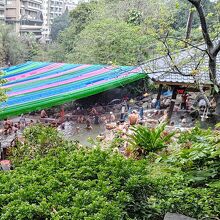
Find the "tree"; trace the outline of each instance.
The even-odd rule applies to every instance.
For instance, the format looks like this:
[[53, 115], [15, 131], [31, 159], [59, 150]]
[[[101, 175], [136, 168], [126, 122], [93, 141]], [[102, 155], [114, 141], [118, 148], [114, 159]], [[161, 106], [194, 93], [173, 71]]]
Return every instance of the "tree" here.
[[[69, 12], [68, 17], [68, 23], [67, 27], [62, 30], [61, 29], [56, 27], [57, 21], [54, 25], [54, 33], [51, 34], [55, 37], [56, 37], [56, 41], [55, 44], [59, 49], [56, 50], [53, 44], [51, 48], [52, 53], [49, 51], [50, 55], [52, 54], [52, 58], [55, 61], [64, 61], [66, 55], [71, 54], [73, 53], [77, 38], [80, 33], [91, 21], [95, 19], [96, 9], [97, 3], [92, 1], [93, 2], [85, 2], [78, 4], [78, 6], [73, 10]], [[63, 51], [61, 56], [59, 58], [60, 51]], [[57, 19], [61, 22], [63, 20]], [[59, 34], [58, 32], [59, 29]]]
[[[146, 29], [150, 29], [153, 25], [155, 30], [159, 27], [158, 22], [159, 20], [164, 22], [163, 25], [170, 25], [173, 19], [170, 19], [172, 16], [169, 10], [169, 6], [173, 10], [177, 11], [174, 3], [161, 2], [160, 0], [152, 0], [148, 1], [147, 7], [144, 7], [145, 3], [145, 0], [141, 0], [137, 1], [133, 0], [117, 0], [109, 1], [102, 0], [98, 1], [92, 1], [84, 3], [79, 4], [75, 9], [70, 12], [70, 26], [60, 33], [57, 41], [60, 46], [59, 49], [63, 47], [64, 54], [63, 59], [65, 60], [66, 55], [70, 61], [77, 61], [73, 59], [76, 57], [75, 51], [80, 47], [81, 39], [83, 34], [80, 33], [85, 29], [89, 28], [95, 24], [103, 23], [107, 20], [113, 20], [112, 17], [116, 22], [116, 24], [122, 22], [127, 26], [129, 26], [126, 23], [130, 24], [130, 28], [132, 26], [140, 29], [139, 33], [137, 37], [139, 38], [146, 33]], [[145, 36], [149, 39], [144, 45], [140, 44], [144, 51], [147, 51], [146, 48], [150, 48], [150, 52], [154, 46], [155, 42], [150, 41], [151, 36]], [[157, 13], [158, 8], [164, 8], [163, 13]], [[120, 35], [121, 29], [116, 29], [113, 31], [117, 32], [118, 36]], [[106, 60], [101, 62], [108, 63], [110, 59], [108, 57]], [[106, 34], [101, 32], [101, 30], [99, 30], [100, 35], [106, 36]], [[87, 60], [79, 59], [83, 62], [87, 62]], [[99, 62], [99, 60], [94, 60], [95, 63]], [[80, 57], [80, 53], [77, 53], [77, 56]], [[142, 60], [139, 56], [137, 59]], [[105, 32], [105, 28], [101, 29]], [[90, 49], [93, 46], [89, 45]], [[112, 21], [112, 27], [114, 24]], [[93, 48], [96, 46], [100, 46], [97, 44]], [[99, 51], [99, 47], [97, 50]], [[149, 52], [149, 56], [151, 55]], [[110, 37], [106, 38], [109, 39]]]
[[[191, 3], [187, 1], [178, 0], [176, 1], [176, 5], [175, 20], [174, 25], [173, 27], [179, 31], [182, 29], [184, 29], [189, 16], [189, 12], [192, 12], [190, 13], [195, 14], [195, 9]], [[205, 13], [206, 16], [209, 22], [212, 20], [212, 17], [207, 17], [207, 15], [213, 13], [215, 9], [214, 8], [214, 3], [208, 0], [207, 1], [203, 1], [203, 7], [206, 8]], [[193, 16], [192, 24], [192, 28], [197, 28], [200, 26], [200, 22], [198, 16]], [[181, 19], [178, 18], [182, 17], [181, 18]], [[172, 10], [174, 10], [173, 8]]]
[[93, 1], [89, 2], [87, 2], [79, 4], [75, 9], [70, 12], [70, 19], [71, 25], [75, 26], [76, 30], [76, 34], [80, 33], [86, 26], [94, 17], [95, 12], [96, 10], [97, 2]]
[[[193, 77], [197, 85], [209, 105], [208, 99], [205, 95], [202, 89], [202, 83], [197, 75], [201, 72], [209, 72], [209, 78], [213, 86], [213, 95], [214, 93], [216, 98], [217, 104], [216, 113], [220, 114], [219, 82], [217, 80], [217, 57], [220, 50], [220, 41], [215, 39], [218, 39], [219, 21], [219, 15], [217, 12], [217, 7], [216, 3], [212, 3], [209, 1], [204, 1], [206, 4], [208, 13], [204, 11], [203, 1], [201, 0], [186, 0], [187, 6], [196, 12], [197, 16], [194, 16], [195, 19], [199, 19], [200, 26], [198, 28], [197, 26], [192, 29], [191, 37], [187, 39], [174, 31], [169, 25], [168, 28], [162, 28], [162, 33], [157, 33], [156, 37], [161, 42], [164, 47], [159, 46], [161, 52], [166, 55], [165, 59], [167, 59], [164, 64], [164, 69], [169, 68], [173, 73], [185, 76], [189, 76]], [[186, 45], [190, 47], [182, 53], [181, 51]], [[186, 68], [190, 69], [192, 71], [185, 72]], [[205, 66], [207, 68], [205, 71]]]
[[149, 39], [145, 36], [143, 36], [140, 28], [122, 21], [119, 21], [115, 19], [109, 19], [96, 22], [92, 23], [85, 28], [78, 36], [73, 53], [69, 54], [67, 57], [68, 61], [70, 62], [102, 64], [111, 63], [122, 65], [136, 65], [140, 62], [147, 59], [148, 53], [147, 55], [146, 45]]
[[51, 26], [51, 38], [53, 41], [56, 40], [60, 32], [62, 31], [69, 26], [69, 15], [68, 11], [65, 11], [62, 15], [55, 18], [52, 25]]
[[22, 51], [22, 45], [18, 37], [14, 32], [13, 34], [13, 29], [9, 26], [2, 23], [1, 25], [0, 23], [0, 52], [1, 56], [0, 65], [3, 66], [7, 65], [8, 63], [12, 64], [16, 64], [17, 63], [21, 60], [23, 60], [24, 56], [26, 56], [26, 51]]
[[198, 15], [200, 20], [202, 34], [203, 36], [204, 42], [206, 46], [205, 52], [208, 56], [208, 64], [209, 76], [212, 83], [213, 83], [216, 100], [217, 102], [216, 114], [220, 115], [220, 106], [219, 83], [217, 80], [217, 57], [219, 53], [220, 49], [220, 40], [214, 40], [211, 38], [211, 34], [209, 29], [208, 27], [207, 20], [205, 16], [204, 9], [202, 5], [201, 0], [188, 0], [196, 9]]
[[0, 66], [4, 66], [9, 64], [14, 65], [24, 62], [28, 60], [31, 60], [33, 56], [37, 55], [38, 46], [39, 46], [35, 39], [33, 35], [25, 35], [19, 36], [14, 32], [13, 27], [10, 26], [5, 24], [0, 24], [0, 53], [1, 57], [0, 62]]
[[218, 54], [220, 50], [220, 41], [219, 41], [216, 43], [212, 40], [210, 34], [207, 23], [203, 7], [201, 3], [201, 0], [188, 0], [196, 9], [200, 20], [201, 28], [204, 40], [205, 43], [207, 47], [206, 52], [209, 58], [209, 72], [210, 78], [214, 85], [217, 86], [216, 71], [216, 59]]
[[[209, 75], [210, 79], [213, 84], [215, 91], [215, 93], [219, 94], [219, 85], [217, 79], [216, 72], [217, 74], [217, 57], [220, 50], [220, 40], [212, 40], [210, 31], [208, 27], [207, 20], [201, 0], [186, 0], [189, 2], [194, 6], [197, 12], [197, 14], [200, 20], [201, 29], [203, 38], [204, 39], [204, 43], [206, 46], [205, 50], [204, 51], [208, 56], [208, 67]], [[218, 94], [217, 101], [217, 105], [220, 105], [220, 98]], [[217, 114], [220, 114], [220, 109], [217, 108]]]
[[[75, 44], [76, 38], [78, 35], [76, 33], [76, 27], [73, 25], [71, 25], [71, 26], [67, 28], [62, 32], [60, 34], [57, 41], [57, 44], [62, 48], [64, 52], [64, 57], [67, 54], [71, 54], [73, 51]], [[57, 53], [59, 52], [57, 49]]]

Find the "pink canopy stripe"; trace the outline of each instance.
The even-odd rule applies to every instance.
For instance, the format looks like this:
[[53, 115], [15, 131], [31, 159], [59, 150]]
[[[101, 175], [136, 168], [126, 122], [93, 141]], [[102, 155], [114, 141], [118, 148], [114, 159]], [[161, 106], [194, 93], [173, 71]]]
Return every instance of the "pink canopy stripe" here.
[[95, 76], [105, 73], [112, 69], [113, 69], [113, 67], [109, 67], [107, 68], [102, 68], [101, 70], [97, 70], [81, 76], [76, 77], [72, 79], [67, 80], [60, 82], [50, 84], [27, 90], [20, 91], [18, 92], [14, 92], [8, 93], [8, 97], [16, 96], [37, 91], [50, 88], [59, 86], [67, 84], [78, 81]]
[[[133, 70], [131, 71], [129, 71], [122, 74], [116, 78], [108, 80], [109, 79], [106, 79], [99, 81], [95, 83], [90, 84], [84, 87], [84, 88], [77, 89], [73, 92], [76, 93], [85, 89], [85, 88], [89, 88], [89, 89], [93, 87], [98, 85], [102, 85], [109, 82], [114, 82], [118, 80], [119, 79], [125, 78], [129, 76], [137, 74], [137, 72]], [[52, 95], [46, 98], [54, 98], [58, 96], [61, 96], [59, 95]], [[43, 98], [39, 98], [38, 101], [43, 100], [45, 99]], [[69, 93], [69, 92], [67, 93], [62, 93], [62, 95], [70, 94]], [[14, 107], [18, 105], [16, 104], [14, 105], [10, 105]], [[25, 104], [29, 102], [27, 102], [22, 103]]]
[[140, 67], [138, 67], [134, 69], [130, 72], [136, 73], [140, 73], [143, 72], [143, 69]]
[[[82, 65], [77, 67], [70, 70], [65, 71], [60, 73], [55, 74], [44, 77], [40, 77], [36, 79], [30, 80], [29, 79], [28, 83], [33, 82], [40, 81], [52, 78], [55, 78], [66, 74], [80, 70], [90, 66], [91, 65], [86, 64], [84, 65]], [[11, 88], [18, 85], [27, 84], [27, 82], [20, 82], [16, 83], [12, 84], [14, 85], [8, 85], [2, 87], [4, 88]]]
[[41, 68], [40, 68], [36, 70], [31, 71], [26, 73], [11, 77], [7, 78], [7, 81], [12, 82], [10, 81], [15, 81], [21, 79], [37, 74], [40, 74], [55, 68], [61, 67], [62, 66], [66, 64], [63, 63], [54, 63], [56, 64], [52, 64], [48, 66]]

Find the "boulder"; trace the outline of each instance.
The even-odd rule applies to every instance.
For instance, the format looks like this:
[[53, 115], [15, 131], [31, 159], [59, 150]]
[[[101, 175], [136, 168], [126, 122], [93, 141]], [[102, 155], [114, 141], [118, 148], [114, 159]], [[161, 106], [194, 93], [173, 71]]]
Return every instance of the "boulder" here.
[[171, 213], [167, 213], [164, 218], [164, 220], [197, 220], [195, 218], [191, 218], [180, 214]]
[[145, 102], [150, 102], [151, 100], [151, 98], [147, 97], [144, 98], [140, 101]]
[[143, 103], [142, 107], [145, 109], [147, 109], [151, 107], [151, 104], [147, 102]]
[[3, 169], [1, 170], [6, 171], [10, 170], [11, 166], [11, 162], [8, 160], [1, 160], [0, 163], [0, 170]]

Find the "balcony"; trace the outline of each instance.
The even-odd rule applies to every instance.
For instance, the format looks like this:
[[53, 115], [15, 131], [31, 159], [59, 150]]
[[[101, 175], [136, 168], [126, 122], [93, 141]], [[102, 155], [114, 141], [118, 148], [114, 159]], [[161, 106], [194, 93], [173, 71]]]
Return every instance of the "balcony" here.
[[39, 40], [42, 36], [42, 30], [40, 29], [32, 29], [31, 27], [25, 28], [23, 27], [22, 29], [20, 26], [20, 34], [22, 35], [28, 33], [33, 33], [36, 39]]
[[1, 22], [3, 20], [5, 20], [5, 16], [0, 14], [0, 18]]
[[25, 7], [25, 10], [29, 11], [40, 12], [41, 10], [37, 7], [31, 6], [27, 6], [29, 7]]
[[28, 18], [30, 19], [22, 20], [20, 21], [21, 25], [26, 26], [28, 26], [41, 27], [43, 23], [43, 20], [39, 20], [34, 18]]
[[30, 2], [40, 4], [42, 5], [43, 1], [42, 3], [42, 0], [21, 0], [24, 2]]
[[16, 2], [12, 2], [6, 6], [6, 9], [16, 9], [17, 7], [17, 3]]
[[27, 31], [30, 32], [42, 32], [42, 26], [36, 26], [24, 25], [20, 25], [20, 31], [23, 32]]

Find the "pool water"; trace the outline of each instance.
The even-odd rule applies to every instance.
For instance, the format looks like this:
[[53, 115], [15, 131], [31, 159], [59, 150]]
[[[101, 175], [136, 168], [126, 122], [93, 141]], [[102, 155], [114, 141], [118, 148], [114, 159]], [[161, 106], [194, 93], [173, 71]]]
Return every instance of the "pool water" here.
[[[80, 144], [87, 146], [90, 145], [89, 139], [94, 139], [101, 133], [105, 133], [106, 131], [104, 124], [102, 124], [96, 125], [92, 124], [92, 130], [87, 130], [85, 127], [87, 126], [84, 124], [79, 124], [75, 122], [65, 122], [65, 129], [61, 129], [59, 126], [58, 131], [68, 140], [76, 140], [80, 142]], [[77, 132], [77, 127], [79, 127], [79, 129]]]

